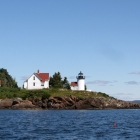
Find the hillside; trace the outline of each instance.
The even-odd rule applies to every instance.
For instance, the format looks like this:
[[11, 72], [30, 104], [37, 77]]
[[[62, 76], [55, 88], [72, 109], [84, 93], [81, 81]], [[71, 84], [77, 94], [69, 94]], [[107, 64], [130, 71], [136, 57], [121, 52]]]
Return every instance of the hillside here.
[[133, 100], [135, 101], [130, 101], [132, 102], [140, 104], [140, 100]]

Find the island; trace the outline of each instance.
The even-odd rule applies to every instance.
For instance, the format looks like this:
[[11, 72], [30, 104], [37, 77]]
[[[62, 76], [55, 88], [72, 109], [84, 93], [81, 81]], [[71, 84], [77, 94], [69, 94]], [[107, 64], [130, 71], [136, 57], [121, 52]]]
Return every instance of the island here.
[[[70, 87], [69, 83], [66, 77], [65, 76], [64, 81], [61, 77], [61, 75], [59, 72], [54, 74], [53, 77], [50, 77], [50, 82], [51, 84], [49, 88], [37, 89], [30, 90], [18, 87], [17, 83], [7, 71], [7, 70], [2, 68], [1, 70], [0, 68], [0, 109], [44, 109], [48, 110], [57, 109], [135, 109], [140, 108], [140, 104], [132, 102], [122, 101], [110, 96], [105, 93], [92, 91], [82, 90], [71, 90]], [[83, 76], [82, 79], [84, 79]], [[81, 77], [81, 72], [80, 75]]]
[[63, 89], [56, 89], [50, 88], [52, 89], [34, 90], [15, 89], [5, 88], [0, 88], [0, 93], [1, 97], [0, 102], [0, 109], [44, 109], [48, 110], [57, 109], [103, 109], [136, 109], [140, 108], [140, 104], [136, 103], [119, 100], [108, 95], [104, 93], [99, 92], [79, 91], [74, 91]]

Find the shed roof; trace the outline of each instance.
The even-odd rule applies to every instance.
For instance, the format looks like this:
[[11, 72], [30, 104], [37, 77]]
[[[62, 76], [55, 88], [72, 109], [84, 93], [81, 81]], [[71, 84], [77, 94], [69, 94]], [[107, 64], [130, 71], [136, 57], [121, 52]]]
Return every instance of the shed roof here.
[[71, 86], [78, 86], [78, 83], [76, 82], [71, 82]]

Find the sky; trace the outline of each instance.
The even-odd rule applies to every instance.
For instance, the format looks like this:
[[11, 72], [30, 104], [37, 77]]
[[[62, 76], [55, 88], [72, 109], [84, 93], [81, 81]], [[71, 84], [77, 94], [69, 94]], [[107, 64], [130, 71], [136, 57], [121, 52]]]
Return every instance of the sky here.
[[76, 77], [81, 70], [86, 78], [85, 80], [87, 88], [93, 91], [102, 92], [119, 99], [131, 101], [132, 100], [140, 100], [140, 21], [140, 0], [62, 0], [19, 0], [0, 0], [0, 68], [5, 68], [13, 78], [15, 78], [19, 86], [22, 87], [24, 80], [39, 69], [42, 72], [48, 72], [51, 77], [54, 73], [59, 71], [63, 77], [67, 76], [69, 82], [76, 81]]

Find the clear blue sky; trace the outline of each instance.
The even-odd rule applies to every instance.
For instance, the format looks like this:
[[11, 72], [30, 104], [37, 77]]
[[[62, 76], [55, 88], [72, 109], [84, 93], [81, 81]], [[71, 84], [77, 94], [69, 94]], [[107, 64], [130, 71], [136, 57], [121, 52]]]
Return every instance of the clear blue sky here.
[[130, 100], [140, 99], [140, 20], [140, 0], [40, 0], [0, 0], [0, 67], [8, 70], [9, 74], [15, 78], [21, 88], [25, 79], [38, 69], [42, 72], [49, 72], [50, 76], [59, 71], [63, 77], [68, 77], [69, 82], [77, 80], [74, 78], [81, 70], [86, 77], [86, 82], [87, 88], [96, 91], [104, 92], [119, 99]]

